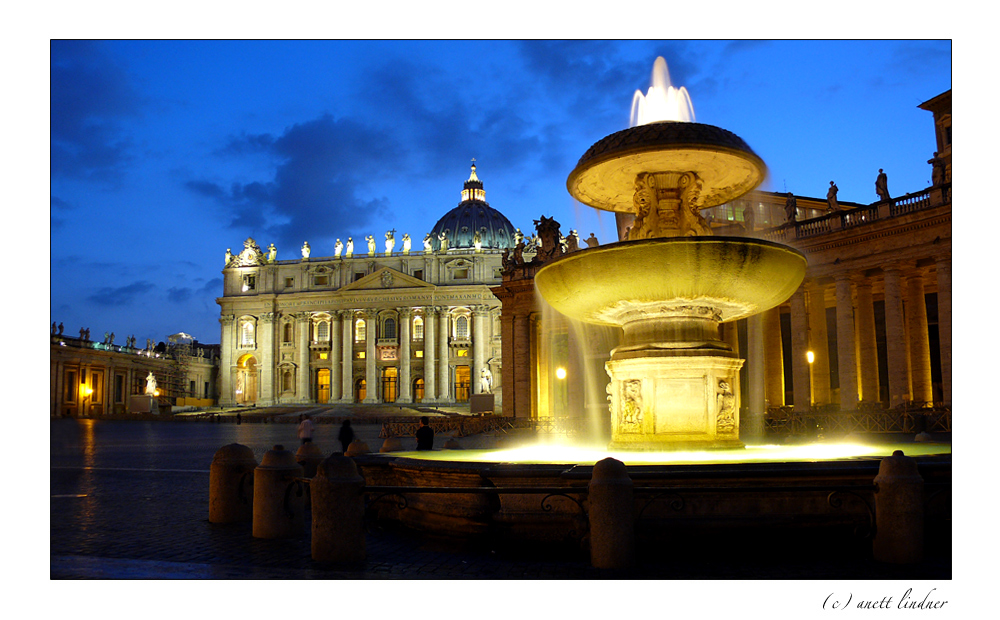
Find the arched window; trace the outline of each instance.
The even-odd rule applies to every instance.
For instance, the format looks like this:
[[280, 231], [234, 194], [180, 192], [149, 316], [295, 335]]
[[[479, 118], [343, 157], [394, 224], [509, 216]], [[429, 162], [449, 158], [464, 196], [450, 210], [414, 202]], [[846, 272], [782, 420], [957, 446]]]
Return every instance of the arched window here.
[[355, 323], [355, 342], [364, 342], [366, 339], [366, 325], [365, 320], [358, 318]]
[[423, 317], [418, 316], [413, 319], [413, 340], [424, 340], [424, 326]]
[[289, 322], [286, 322], [283, 327], [283, 337], [282, 341], [285, 343], [293, 343], [293, 323]]
[[456, 334], [456, 338], [461, 339], [469, 339], [469, 329], [468, 318], [464, 316], [459, 316], [456, 320], [455, 326]]
[[391, 318], [385, 318], [383, 325], [383, 330], [382, 337], [386, 339], [391, 339], [396, 338], [396, 324], [395, 319]]
[[253, 319], [244, 319], [240, 325], [240, 344], [244, 347], [251, 347], [255, 346], [255, 340], [254, 336], [255, 328]]
[[326, 321], [320, 321], [316, 326], [316, 337], [317, 341], [324, 342], [329, 341], [330, 336], [329, 331], [329, 323]]

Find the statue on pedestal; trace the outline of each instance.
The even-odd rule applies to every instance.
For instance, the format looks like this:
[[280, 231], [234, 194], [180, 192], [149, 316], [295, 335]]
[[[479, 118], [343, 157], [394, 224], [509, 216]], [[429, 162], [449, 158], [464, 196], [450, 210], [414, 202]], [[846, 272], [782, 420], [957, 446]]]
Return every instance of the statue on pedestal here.
[[157, 387], [157, 383], [155, 378], [152, 372], [150, 371], [146, 379], [146, 383], [145, 394], [151, 396], [156, 396]]
[[339, 238], [338, 238], [335, 243], [335, 257], [339, 259], [343, 250], [343, 244]]
[[310, 258], [311, 250], [308, 242], [304, 242], [304, 243], [301, 249], [302, 259], [307, 260]]
[[267, 262], [271, 263], [275, 262], [276, 258], [276, 247], [272, 242], [269, 246], [268, 251]]
[[839, 189], [833, 180], [830, 183], [830, 187], [827, 194], [827, 198], [828, 206], [830, 211], [839, 211], [840, 207], [838, 201], [837, 196]]
[[890, 196], [887, 189], [887, 176], [882, 169], [880, 169], [875, 184], [875, 189], [880, 201], [890, 200]]
[[375, 255], [376, 249], [374, 237], [371, 235], [369, 235], [365, 237], [368, 249], [368, 254], [372, 256]]
[[352, 237], [349, 237], [346, 244], [345, 251], [345, 256], [350, 258], [353, 254], [354, 245]]
[[480, 383], [480, 392], [484, 394], [492, 393], [492, 381], [493, 379], [492, 374], [488, 367], [484, 366], [481, 372]]
[[387, 256], [392, 254], [395, 244], [395, 239], [394, 237], [395, 229], [385, 232], [385, 253]]
[[427, 233], [424, 238], [423, 243], [425, 253], [432, 253], [432, 237], [431, 233]]
[[408, 233], [404, 233], [402, 240], [402, 252], [405, 254], [409, 254], [411, 247], [411, 239]]

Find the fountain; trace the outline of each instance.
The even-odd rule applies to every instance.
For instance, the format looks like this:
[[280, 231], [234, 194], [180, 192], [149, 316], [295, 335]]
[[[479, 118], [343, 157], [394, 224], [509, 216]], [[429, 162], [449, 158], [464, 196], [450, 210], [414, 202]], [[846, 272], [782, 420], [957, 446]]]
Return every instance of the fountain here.
[[613, 134], [597, 142], [584, 154], [566, 182], [569, 192], [580, 202], [599, 209], [632, 215], [624, 241], [567, 254], [543, 266], [535, 276], [536, 289], [556, 310], [583, 323], [620, 326], [624, 337], [606, 365], [612, 424], [611, 449], [644, 450], [739, 447], [739, 371], [743, 362], [719, 336], [719, 323], [756, 315], [787, 300], [804, 280], [806, 257], [792, 248], [759, 239], [716, 237], [699, 211], [731, 201], [755, 188], [767, 174], [765, 164], [738, 136], [715, 126], [676, 120], [655, 120]]

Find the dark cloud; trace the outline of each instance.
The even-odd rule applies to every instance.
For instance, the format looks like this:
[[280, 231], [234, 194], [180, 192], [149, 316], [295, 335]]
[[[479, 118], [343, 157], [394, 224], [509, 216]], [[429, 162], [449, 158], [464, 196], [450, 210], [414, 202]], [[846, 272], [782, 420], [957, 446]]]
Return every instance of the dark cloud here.
[[265, 152], [276, 164], [273, 179], [232, 184], [227, 188], [215, 181], [196, 179], [186, 182], [187, 188], [218, 203], [230, 213], [230, 226], [253, 231], [256, 236], [272, 240], [280, 247], [297, 247], [307, 239], [312, 243], [333, 235], [335, 230], [359, 230], [387, 209], [387, 200], [366, 198], [382, 176], [399, 167], [402, 150], [387, 132], [346, 119], [336, 119], [331, 115], [324, 115], [316, 119], [291, 126], [280, 136], [246, 134], [230, 140], [220, 152], [236, 158], [251, 153]]
[[155, 285], [146, 281], [137, 281], [130, 284], [119, 287], [104, 287], [99, 289], [92, 294], [86, 297], [87, 300], [98, 305], [111, 307], [116, 306], [130, 305], [141, 295], [155, 288]]
[[51, 46], [51, 113], [50, 117], [51, 139], [51, 170], [53, 177], [115, 181], [130, 161], [131, 138], [124, 128], [124, 121], [137, 116], [140, 110], [140, 101], [126, 73], [103, 48], [101, 43], [92, 41], [52, 41]]

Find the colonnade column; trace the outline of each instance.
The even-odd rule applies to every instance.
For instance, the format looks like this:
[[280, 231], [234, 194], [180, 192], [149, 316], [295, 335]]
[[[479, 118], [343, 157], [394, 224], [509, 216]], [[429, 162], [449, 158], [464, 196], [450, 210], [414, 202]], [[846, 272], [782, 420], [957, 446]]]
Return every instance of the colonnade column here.
[[815, 283], [808, 289], [809, 297], [808, 322], [809, 326], [809, 345], [814, 354], [814, 361], [811, 365], [812, 375], [812, 399], [814, 403], [820, 405], [831, 403], [829, 348], [827, 329], [825, 297], [825, 286]]
[[945, 404], [951, 406], [951, 392], [952, 370], [951, 362], [952, 356], [951, 311], [951, 256], [943, 258], [939, 258], [936, 263], [937, 281], [937, 299], [940, 360], [942, 379], [942, 398]]
[[906, 337], [904, 322], [900, 265], [888, 265], [884, 267], [885, 313], [888, 375], [890, 408], [902, 404], [910, 398], [909, 374]]
[[[295, 313], [295, 323], [297, 339], [297, 360], [298, 370], [296, 374], [296, 401], [302, 403], [309, 402], [311, 398], [310, 389], [310, 355], [309, 340], [310, 332], [310, 313], [306, 312]], [[263, 375], [261, 381], [261, 396], [264, 401], [268, 401], [265, 395], [270, 388], [264, 386], [265, 382]], [[261, 368], [270, 368], [272, 363], [261, 364]], [[272, 383], [268, 379], [267, 384]]]
[[925, 269], [918, 269], [908, 274], [906, 282], [906, 317], [908, 328], [912, 400], [917, 404], [933, 402], [933, 393], [931, 377], [931, 366], [924, 283]]
[[852, 411], [856, 408], [858, 400], [857, 364], [855, 356], [855, 323], [851, 279], [849, 274], [841, 274], [836, 276], [836, 302], [838, 366], [840, 405], [841, 410]]
[[439, 402], [446, 402], [450, 400], [451, 378], [449, 368], [450, 357], [449, 354], [449, 344], [450, 318], [448, 308], [441, 308], [438, 326], [438, 370], [437, 374], [438, 382], [438, 395], [437, 397]]
[[857, 349], [860, 383], [861, 401], [868, 403], [874, 403], [880, 400], [878, 361], [874, 307], [871, 281], [865, 276], [856, 276], [854, 281], [857, 297], [856, 323], [857, 329]]
[[530, 325], [529, 316], [525, 314], [516, 314], [512, 321], [512, 342], [510, 350], [512, 355], [504, 361], [512, 366], [513, 381], [510, 389], [512, 393], [505, 398], [505, 402], [511, 403], [516, 417], [531, 418], [531, 381], [532, 365], [522, 363], [513, 365], [513, 360], [527, 360], [534, 361], [531, 354], [530, 333]]
[[765, 402], [772, 407], [780, 407], [784, 405], [785, 394], [783, 362], [783, 351], [781, 329], [781, 310], [779, 306], [762, 313], [764, 348], [764, 358]]
[[331, 344], [329, 356], [330, 370], [330, 393], [329, 402], [336, 402], [340, 400], [342, 396], [342, 381], [341, 377], [342, 361], [342, 316], [339, 311], [331, 312], [330, 336]]
[[354, 313], [350, 310], [346, 310], [341, 313], [342, 319], [341, 382], [341, 402], [348, 403], [353, 402], [354, 397], [353, 390], [353, 350], [354, 340], [353, 336], [354, 320]]
[[235, 403], [232, 381], [233, 367], [236, 362], [234, 358], [234, 335], [235, 315], [223, 315], [218, 319], [221, 325], [219, 383], [219, 406], [229, 406]]
[[740, 419], [740, 438], [762, 438], [764, 429], [765, 401], [765, 378], [766, 368], [764, 348], [764, 317], [762, 313], [747, 318], [747, 363], [745, 368], [748, 375], [749, 393], [747, 399], [748, 420]]
[[410, 327], [412, 319], [412, 310], [408, 308], [397, 308], [399, 320], [399, 356], [400, 364], [397, 402], [407, 403], [412, 402], [411, 387], [411, 374]]
[[473, 328], [472, 333], [472, 352], [473, 358], [472, 375], [470, 379], [471, 387], [470, 393], [482, 393], [480, 377], [483, 369], [486, 355], [488, 335], [487, 330], [487, 319], [489, 315], [488, 307], [484, 305], [474, 305], [472, 309]]
[[428, 401], [433, 402], [437, 400], [436, 377], [436, 344], [437, 308], [428, 306], [425, 310], [424, 322], [423, 366], [424, 372], [424, 399]]
[[790, 299], [791, 317], [792, 368], [794, 412], [809, 412], [811, 405], [810, 369], [806, 356], [809, 344], [808, 323], [804, 288], [800, 286]]
[[366, 395], [363, 403], [374, 403], [378, 402], [378, 396], [376, 372], [376, 361], [375, 357], [376, 349], [376, 329], [377, 315], [375, 309], [367, 309], [364, 313], [366, 332], [365, 374], [366, 380]]

